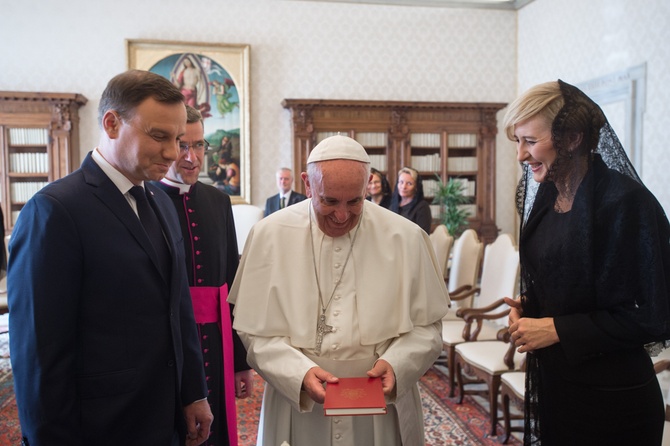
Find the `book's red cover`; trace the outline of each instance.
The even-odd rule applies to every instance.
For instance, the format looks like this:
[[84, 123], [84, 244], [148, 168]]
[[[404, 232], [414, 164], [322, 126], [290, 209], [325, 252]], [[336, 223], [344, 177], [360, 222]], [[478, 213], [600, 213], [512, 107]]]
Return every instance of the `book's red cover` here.
[[328, 383], [326, 387], [326, 394], [324, 404], [324, 412], [326, 416], [374, 415], [386, 414], [387, 412], [382, 386], [381, 378], [359, 377], [361, 378], [339, 378], [339, 383]]

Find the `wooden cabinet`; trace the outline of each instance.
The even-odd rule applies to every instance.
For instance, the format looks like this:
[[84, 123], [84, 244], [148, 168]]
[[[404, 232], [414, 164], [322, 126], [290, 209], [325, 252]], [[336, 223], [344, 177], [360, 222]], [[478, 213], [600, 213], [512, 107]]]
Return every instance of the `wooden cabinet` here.
[[[503, 103], [406, 102], [392, 101], [361, 101], [294, 99], [285, 99], [281, 104], [292, 112], [294, 157], [294, 172], [305, 171], [307, 157], [314, 146], [324, 138], [340, 133], [354, 138], [364, 146], [371, 157], [371, 165], [386, 174], [391, 186], [395, 185], [398, 170], [406, 165], [417, 169], [422, 177], [426, 198], [430, 203], [438, 180], [456, 178], [464, 184], [470, 203], [465, 205], [470, 213], [470, 224], [486, 242], [492, 242], [499, 233], [495, 221], [495, 139], [497, 131], [496, 113], [507, 105]], [[298, 174], [296, 178], [295, 190], [303, 190]], [[439, 215], [439, 209], [434, 205], [433, 213], [436, 222]]]
[[0, 196], [6, 233], [10, 233], [21, 209], [31, 196], [48, 183], [66, 175], [79, 166], [79, 120], [78, 111], [88, 100], [80, 94], [58, 93], [37, 93], [0, 91], [0, 184], [1, 192]]

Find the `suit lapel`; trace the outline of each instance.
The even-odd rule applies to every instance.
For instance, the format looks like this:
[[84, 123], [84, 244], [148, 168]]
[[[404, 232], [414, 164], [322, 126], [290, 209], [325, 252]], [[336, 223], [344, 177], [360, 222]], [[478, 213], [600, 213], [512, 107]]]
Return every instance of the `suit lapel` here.
[[[111, 180], [93, 160], [89, 154], [85, 159], [81, 167], [86, 183], [90, 187], [92, 192], [119, 220], [128, 230], [132, 236], [147, 254], [151, 259], [156, 269], [160, 272], [157, 256], [149, 238], [144, 229], [142, 224], [125, 197]], [[163, 228], [167, 227], [164, 217], [160, 211], [156, 212]], [[174, 241], [174, 237], [168, 239], [170, 251], [173, 252]], [[169, 232], [164, 228], [164, 232]]]

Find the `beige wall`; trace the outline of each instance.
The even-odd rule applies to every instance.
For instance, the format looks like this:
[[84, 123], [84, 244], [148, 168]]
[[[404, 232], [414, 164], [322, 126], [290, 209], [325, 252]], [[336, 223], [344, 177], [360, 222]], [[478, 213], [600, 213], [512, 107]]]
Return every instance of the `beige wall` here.
[[82, 153], [86, 152], [97, 144], [96, 109], [99, 97], [108, 79], [127, 68], [124, 39], [154, 39], [205, 42], [247, 43], [251, 45], [251, 130], [252, 204], [263, 205], [266, 197], [275, 193], [274, 174], [277, 167], [292, 164], [290, 114], [280, 106], [283, 98], [295, 98], [508, 102], [515, 95], [516, 75], [516, 12], [508, 11], [421, 8], [274, 0], [191, 0], [118, 0], [109, 4], [94, 0], [73, 0], [67, 4], [42, 0], [0, 0], [0, 61], [0, 90], [74, 91], [84, 94], [90, 101], [82, 110]]
[[[662, 128], [669, 128], [668, 49], [658, 44], [670, 41], [667, 0], [645, 0], [639, 4], [651, 9], [641, 12], [628, 0], [536, 0], [519, 11], [448, 9], [306, 2], [285, 0], [120, 0], [110, 3], [92, 0], [73, 0], [67, 4], [42, 0], [0, 0], [0, 90], [79, 92], [91, 101], [81, 110], [82, 156], [97, 144], [96, 108], [107, 79], [126, 69], [125, 39], [153, 39], [204, 42], [246, 43], [251, 45], [251, 203], [262, 206], [266, 197], [275, 193], [274, 172], [278, 166], [292, 165], [290, 115], [280, 104], [283, 98], [297, 98], [508, 102], [531, 84], [560, 77], [577, 83], [648, 60], [648, 98], [645, 120], [644, 177], [666, 208], [670, 210], [669, 176], [654, 173], [670, 171], [670, 157], [664, 154], [660, 141]], [[514, 157], [514, 147], [499, 133], [497, 160], [497, 221], [504, 232], [516, 233], [514, 190], [518, 169]], [[616, 18], [614, 26], [600, 24], [600, 20]]]

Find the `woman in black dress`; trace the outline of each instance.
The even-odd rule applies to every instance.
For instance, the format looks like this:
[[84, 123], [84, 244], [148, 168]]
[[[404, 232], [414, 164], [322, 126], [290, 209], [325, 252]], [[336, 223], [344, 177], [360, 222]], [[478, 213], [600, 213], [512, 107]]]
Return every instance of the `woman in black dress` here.
[[525, 427], [524, 443], [535, 445], [661, 445], [664, 420], [664, 402], [650, 357], [650, 350], [659, 351], [670, 337], [670, 228], [663, 209], [639, 178], [600, 108], [580, 90], [559, 80], [535, 86], [511, 104], [503, 123], [509, 138], [516, 142], [518, 159], [524, 170], [517, 196], [522, 223], [520, 236], [521, 294], [518, 300], [506, 299], [512, 308], [509, 332], [519, 352], [527, 352]]
[[371, 178], [367, 187], [367, 195], [366, 199], [387, 209], [391, 206], [391, 189], [389, 183], [384, 174], [375, 168], [370, 169]]
[[393, 196], [392, 197], [390, 210], [402, 215], [420, 226], [426, 233], [430, 234], [431, 230], [432, 217], [429, 204], [424, 198], [422, 181], [418, 173], [415, 169], [408, 167], [403, 167], [399, 172]]

